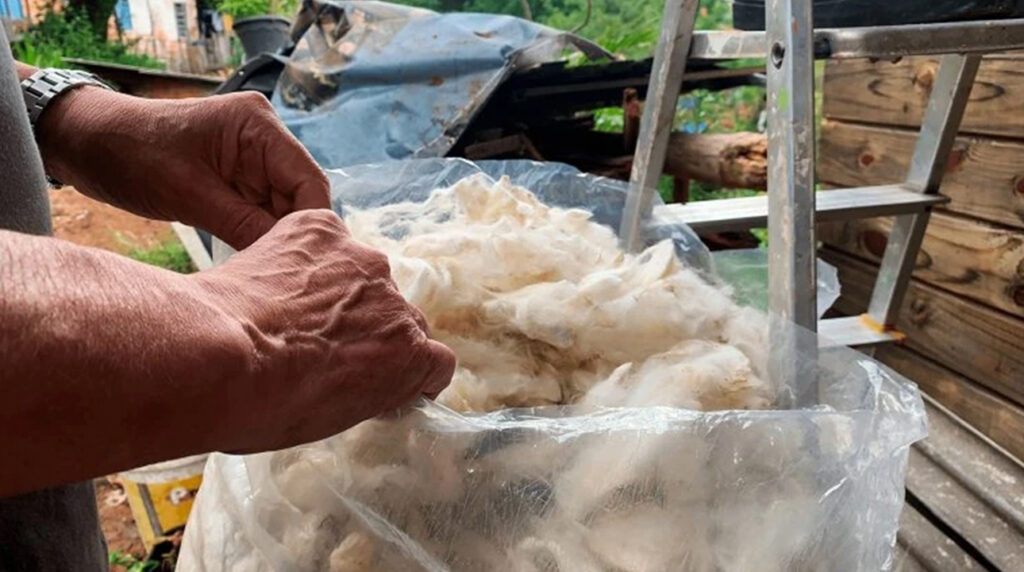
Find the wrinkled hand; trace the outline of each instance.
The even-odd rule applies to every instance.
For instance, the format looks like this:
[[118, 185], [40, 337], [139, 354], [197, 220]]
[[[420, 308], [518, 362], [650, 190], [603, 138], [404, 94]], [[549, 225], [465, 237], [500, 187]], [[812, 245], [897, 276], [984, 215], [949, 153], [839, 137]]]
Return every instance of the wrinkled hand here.
[[367, 419], [410, 403], [421, 395], [436, 395], [450, 382], [456, 362], [451, 350], [428, 338], [426, 323], [421, 313], [404, 300], [391, 279], [386, 256], [351, 239], [342, 221], [330, 210], [309, 210], [285, 216], [268, 234], [215, 269], [193, 276], [218, 308], [235, 317], [255, 347], [255, 362], [248, 376], [239, 376], [239, 386], [226, 389], [236, 402], [227, 409], [223, 426], [232, 428], [226, 450], [245, 452], [280, 448], [319, 439], [339, 432]]
[[294, 211], [304, 209], [329, 208], [329, 187], [325, 176], [308, 153], [277, 119], [269, 102], [260, 94], [249, 92], [195, 99], [173, 100], [142, 99], [92, 87], [82, 87], [59, 97], [43, 116], [38, 132], [44, 159], [50, 175], [92, 197], [146, 217], [178, 221], [210, 231], [236, 249], [243, 249], [269, 230], [277, 220]]

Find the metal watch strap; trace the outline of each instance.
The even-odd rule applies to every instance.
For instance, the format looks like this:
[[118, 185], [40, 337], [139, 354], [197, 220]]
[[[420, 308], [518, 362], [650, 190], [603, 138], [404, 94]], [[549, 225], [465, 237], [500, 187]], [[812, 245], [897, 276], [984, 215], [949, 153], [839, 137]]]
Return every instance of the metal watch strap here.
[[39, 70], [21, 83], [22, 90], [31, 124], [35, 128], [37, 121], [51, 101], [69, 89], [83, 85], [94, 85], [108, 89], [112, 88], [92, 74], [77, 70], [69, 70], [48, 68]]

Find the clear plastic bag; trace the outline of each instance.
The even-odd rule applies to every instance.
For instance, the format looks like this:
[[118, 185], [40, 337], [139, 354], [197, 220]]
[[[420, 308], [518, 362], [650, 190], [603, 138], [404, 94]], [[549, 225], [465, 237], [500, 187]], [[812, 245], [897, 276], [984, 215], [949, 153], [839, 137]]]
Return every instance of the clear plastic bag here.
[[[278, 452], [247, 456], [211, 455], [186, 533], [178, 568], [185, 570], [545, 571], [877, 570], [891, 568], [909, 445], [925, 436], [924, 409], [916, 386], [869, 358], [847, 349], [828, 349], [815, 356], [787, 356], [800, 365], [798, 377], [780, 385], [778, 403], [801, 403], [789, 409], [702, 411], [660, 406], [658, 394], [635, 407], [561, 406], [509, 409], [486, 414], [461, 414], [426, 400], [391, 418], [371, 420], [328, 440]], [[481, 172], [509, 174], [552, 204], [596, 207], [598, 220], [615, 227], [622, 186], [560, 167], [522, 162], [475, 166], [458, 159], [351, 169], [331, 174], [337, 209], [424, 200], [432, 189]], [[675, 227], [676, 252], [707, 258], [691, 230]], [[790, 335], [813, 343], [796, 347], [814, 347], [812, 334], [793, 329]], [[765, 352], [754, 352], [757, 370], [767, 369]], [[806, 397], [799, 401], [785, 399], [783, 392]], [[666, 230], [667, 220], [652, 226]]]
[[[513, 184], [528, 188], [549, 206], [584, 209], [592, 213], [593, 220], [617, 231], [621, 222], [628, 186], [625, 182], [581, 172], [574, 167], [566, 164], [525, 160], [495, 160], [474, 162], [457, 158], [432, 158], [389, 163], [362, 165], [327, 171], [332, 187], [332, 208], [344, 217], [345, 205], [365, 209], [407, 201], [418, 202], [425, 201], [435, 189], [448, 187], [469, 176], [484, 175], [493, 181], [507, 175]], [[714, 276], [711, 254], [693, 230], [677, 221], [652, 219], [646, 227], [646, 243], [650, 245], [664, 239], [672, 239], [677, 254], [684, 263], [700, 270], [708, 279]]]
[[[816, 406], [792, 411], [734, 411], [705, 413], [667, 408], [608, 409], [589, 412], [572, 407], [506, 411], [467, 417], [426, 402], [396, 419], [370, 421], [345, 434], [291, 451], [240, 457], [216, 454], [208, 461], [201, 490], [188, 525], [180, 570], [558, 570], [887, 570], [902, 503], [907, 448], [925, 434], [923, 409], [914, 386], [869, 359], [846, 350], [830, 350], [822, 356], [823, 386], [832, 396]], [[355, 453], [381, 457], [371, 469], [357, 468], [349, 458]], [[353, 440], [374, 451], [352, 451]]]
[[[764, 311], [768, 311], [768, 265], [766, 249], [721, 250], [711, 255], [715, 272], [721, 280], [732, 288], [733, 297], [738, 303]], [[841, 293], [841, 287], [838, 277], [838, 269], [818, 258], [817, 265], [818, 269], [817, 284], [819, 317], [823, 316], [828, 309], [837, 301]]]

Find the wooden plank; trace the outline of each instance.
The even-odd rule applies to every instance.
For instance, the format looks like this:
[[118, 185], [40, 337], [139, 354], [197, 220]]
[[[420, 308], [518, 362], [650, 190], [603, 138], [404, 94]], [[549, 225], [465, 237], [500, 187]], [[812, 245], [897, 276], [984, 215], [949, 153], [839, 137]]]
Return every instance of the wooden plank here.
[[[967, 300], [916, 280], [912, 280], [903, 304], [898, 327], [908, 335], [907, 346], [1020, 405], [1024, 402], [1024, 321], [975, 302]], [[835, 307], [841, 312], [851, 315], [863, 312], [866, 308], [877, 274], [876, 266], [830, 248], [820, 250], [821, 257], [839, 269], [842, 294]]]
[[927, 406], [930, 434], [926, 441], [911, 448], [906, 487], [940, 519], [981, 554], [1001, 570], [1024, 570], [1024, 523], [1020, 514], [1024, 500], [1024, 468], [1009, 460], [965, 429], [940, 409]]
[[898, 572], [913, 572], [924, 570], [937, 572], [959, 570], [967, 571], [982, 570], [981, 566], [959, 546], [945, 535], [913, 507], [906, 504], [900, 518], [900, 525], [894, 570]]
[[[1024, 143], [999, 141], [987, 138], [961, 136], [957, 139], [950, 157], [941, 189], [942, 193], [952, 200], [941, 209], [1024, 229]], [[842, 187], [867, 186], [896, 183], [905, 179], [917, 133], [903, 129], [876, 127], [826, 120], [822, 125], [818, 171], [819, 179]]]
[[958, 374], [904, 347], [890, 345], [876, 347], [874, 357], [916, 383], [926, 393], [934, 398], [1019, 459], [1024, 459], [1024, 410], [1014, 404]]
[[[927, 57], [904, 58], [896, 63], [856, 60], [828, 61], [824, 83], [824, 116], [832, 118], [886, 125], [919, 126], [937, 71], [938, 59]], [[984, 58], [972, 91], [961, 128], [962, 132], [1024, 138], [1024, 60], [998, 55]]]
[[987, 440], [972, 426], [929, 396], [925, 396], [925, 409], [928, 419], [929, 437], [915, 445], [922, 454], [959, 482], [975, 496], [981, 499], [1016, 531], [1020, 541], [1012, 543], [1011, 548], [1024, 565], [1024, 464]]
[[894, 564], [892, 567], [892, 572], [932, 572], [922, 564], [920, 560], [911, 553], [902, 545], [897, 545], [894, 552]]
[[[1024, 231], [997, 227], [955, 215], [935, 212], [932, 217], [915, 265], [914, 276], [922, 281], [1015, 315], [1024, 317]], [[881, 261], [892, 225], [891, 218], [873, 218], [818, 224], [818, 239], [836, 248], [876, 263]]]

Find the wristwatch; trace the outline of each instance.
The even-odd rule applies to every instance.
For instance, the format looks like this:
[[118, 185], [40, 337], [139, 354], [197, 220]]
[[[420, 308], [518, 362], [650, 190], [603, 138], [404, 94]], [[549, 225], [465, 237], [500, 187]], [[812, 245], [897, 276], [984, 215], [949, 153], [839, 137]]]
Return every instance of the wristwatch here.
[[[39, 119], [44, 111], [51, 102], [65, 92], [77, 87], [85, 85], [92, 85], [107, 89], [113, 89], [93, 74], [77, 70], [71, 70], [49, 68], [38, 70], [28, 78], [21, 82], [22, 91], [33, 131], [35, 131]], [[48, 182], [55, 187], [63, 186], [60, 182], [47, 175]]]
[[113, 89], [93, 74], [83, 71], [47, 68], [38, 70], [28, 78], [20, 83], [33, 130], [36, 126], [39, 118], [50, 102], [66, 91], [84, 85], [92, 85], [108, 89]]

